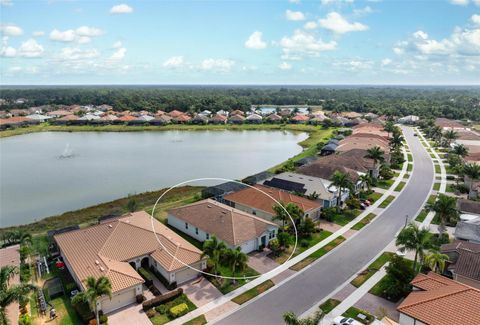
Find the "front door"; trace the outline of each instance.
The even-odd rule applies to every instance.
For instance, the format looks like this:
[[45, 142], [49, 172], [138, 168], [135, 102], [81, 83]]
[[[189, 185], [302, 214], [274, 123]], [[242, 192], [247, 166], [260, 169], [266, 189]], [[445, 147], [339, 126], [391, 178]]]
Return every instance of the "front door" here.
[[262, 236], [261, 239], [261, 244], [264, 248], [266, 245], [266, 236]]

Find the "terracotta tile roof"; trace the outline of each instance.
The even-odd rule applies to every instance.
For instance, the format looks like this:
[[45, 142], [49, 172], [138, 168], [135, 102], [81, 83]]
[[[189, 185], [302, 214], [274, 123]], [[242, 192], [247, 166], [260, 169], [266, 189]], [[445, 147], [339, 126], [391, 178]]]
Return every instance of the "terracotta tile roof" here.
[[169, 214], [194, 226], [210, 234], [214, 235], [223, 241], [231, 245], [236, 246], [258, 237], [268, 230], [269, 226], [279, 227], [276, 224], [254, 216], [211, 199], [207, 199], [182, 207], [170, 210]]
[[358, 172], [350, 168], [339, 165], [335, 165], [330, 163], [324, 159], [318, 159], [317, 161], [303, 166], [297, 169], [297, 172], [301, 174], [312, 176], [320, 178], [327, 180], [330, 180], [334, 173], [337, 171], [348, 174], [352, 181], [356, 182], [359, 178]]
[[[20, 266], [20, 256], [19, 251], [20, 245], [15, 245], [0, 249], [0, 268], [8, 265], [12, 265], [18, 267]], [[12, 302], [5, 308], [7, 319], [9, 322], [9, 324], [18, 324], [19, 306], [18, 302]], [[9, 286], [21, 283], [19, 273], [15, 273], [8, 283]]]
[[369, 137], [353, 135], [346, 138], [340, 142], [338, 148], [337, 146], [337, 151], [347, 151], [353, 149], [368, 149], [373, 147], [378, 146], [386, 152], [389, 152], [389, 146], [388, 141], [376, 138], [377, 137]]
[[47, 115], [52, 116], [64, 116], [71, 115], [72, 113], [71, 111], [63, 110], [57, 110], [53, 111], [47, 112]]
[[296, 121], [308, 121], [310, 118], [306, 115], [301, 114], [297, 114], [291, 118], [291, 120]]
[[[275, 214], [273, 207], [276, 203], [271, 198], [254, 188], [249, 187], [231, 194], [226, 195], [224, 199], [254, 208], [271, 214]], [[268, 194], [276, 200], [285, 204], [291, 203], [295, 204], [299, 207], [306, 213], [312, 210], [318, 209], [320, 208], [320, 204], [314, 201], [277, 189], [257, 184], [254, 187]]]
[[166, 271], [172, 271], [184, 267], [180, 262], [176, 262], [170, 253], [182, 261], [189, 264], [200, 260], [202, 252], [157, 220], [153, 219], [154, 230], [165, 249], [160, 245], [152, 229], [152, 220], [148, 214], [142, 211], [129, 214], [124, 217], [87, 228], [54, 236], [57, 243], [73, 271], [81, 282], [89, 276], [98, 277], [104, 275], [110, 278], [112, 285], [112, 290], [115, 292], [143, 282], [143, 280], [127, 262], [127, 261], [143, 255], [151, 255]]
[[270, 115], [265, 119], [273, 121], [278, 121], [282, 119], [282, 117], [274, 113]]
[[63, 117], [56, 119], [59, 121], [72, 121], [77, 120], [80, 118], [76, 115], [71, 114], [69, 115], [61, 116]]
[[184, 114], [183, 112], [176, 110], [174, 110], [170, 112], [169, 111], [168, 115], [173, 118], [176, 117], [177, 117]]
[[210, 119], [210, 120], [215, 121], [223, 122], [227, 120], [227, 117], [223, 115], [217, 114]]
[[362, 114], [361, 113], [353, 112], [343, 112], [342, 111], [341, 116], [352, 119], [362, 117]]
[[128, 122], [131, 121], [138, 119], [134, 116], [130, 115], [125, 115], [118, 118], [118, 121]]
[[459, 211], [463, 212], [476, 214], [480, 214], [480, 202], [464, 199], [458, 199], [457, 202], [457, 207]]
[[244, 116], [245, 114], [243, 111], [239, 110], [236, 110], [232, 111], [230, 115], [239, 115]]
[[245, 119], [242, 115], [236, 114], [232, 115], [229, 118], [230, 121], [244, 121]]
[[6, 119], [0, 119], [0, 124], [16, 124], [23, 123], [31, 121], [29, 118], [21, 116], [16, 116]]
[[455, 241], [455, 242], [447, 244], [442, 245], [440, 249], [442, 253], [456, 252], [455, 256], [456, 257], [450, 260], [451, 264], [447, 267], [456, 275], [460, 275], [480, 282], [480, 244], [473, 243], [461, 241]]
[[191, 120], [192, 118], [186, 114], [182, 114], [184, 113], [181, 114], [174, 117], [173, 118], [174, 121], [179, 122], [187, 122]]
[[480, 290], [467, 286], [455, 281], [430, 272], [426, 275], [422, 274], [417, 276], [412, 282], [415, 287], [419, 288], [416, 283], [426, 283], [430, 281], [436, 284], [425, 289], [412, 292], [397, 308], [398, 311], [424, 323], [433, 325], [472, 324], [480, 324]]

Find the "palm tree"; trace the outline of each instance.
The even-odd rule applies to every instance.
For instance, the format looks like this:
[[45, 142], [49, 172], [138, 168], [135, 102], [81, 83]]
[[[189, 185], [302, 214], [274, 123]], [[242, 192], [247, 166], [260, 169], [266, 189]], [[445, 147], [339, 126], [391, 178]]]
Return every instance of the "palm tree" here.
[[372, 177], [370, 175], [364, 174], [365, 175], [361, 175], [359, 178], [360, 181], [367, 186], [367, 189], [369, 192], [374, 183]]
[[96, 324], [100, 324], [99, 321], [99, 315], [97, 305], [98, 298], [102, 296], [108, 296], [111, 300], [112, 294], [112, 288], [110, 280], [104, 276], [100, 276], [97, 280], [94, 277], [88, 276], [85, 282], [85, 290], [79, 293], [72, 298], [72, 303], [77, 304], [75, 303], [83, 302], [88, 303], [91, 309], [95, 313], [96, 319]]
[[273, 206], [273, 210], [274, 210], [276, 214], [274, 215], [272, 219], [274, 220], [278, 220], [282, 221], [282, 225], [284, 229], [286, 225], [290, 218], [291, 217], [296, 226], [299, 222], [300, 222], [304, 215], [304, 211], [295, 204], [293, 203], [288, 203], [283, 209], [283, 207], [278, 205], [278, 204]]
[[383, 162], [385, 158], [384, 157], [384, 152], [379, 146], [375, 146], [373, 147], [368, 149], [366, 154], [365, 157], [366, 158], [372, 159], [374, 163], [373, 168], [374, 169], [376, 169], [378, 161], [379, 162]]
[[342, 195], [343, 190], [347, 188], [351, 189], [353, 186], [353, 184], [350, 178], [349, 174], [338, 171], [335, 171], [335, 172], [332, 176], [331, 180], [333, 185], [338, 188], [337, 204], [336, 208], [338, 213], [340, 208]]
[[393, 133], [395, 129], [395, 126], [393, 122], [391, 121], [387, 121], [384, 126], [384, 130], [387, 131], [388, 135], [388, 137], [390, 137], [390, 133]]
[[[228, 264], [230, 265], [232, 272], [233, 277], [235, 277], [235, 273], [237, 269], [242, 270], [244, 270], [247, 264], [248, 258], [246, 254], [242, 252], [240, 247], [235, 248], [237, 249], [229, 249], [226, 253]], [[234, 280], [231, 282], [235, 283], [235, 279], [231, 279]]]
[[465, 164], [463, 168], [463, 173], [470, 178], [469, 190], [471, 191], [473, 186], [474, 181], [479, 179], [480, 177], [480, 165], [471, 163], [469, 164]]
[[448, 130], [443, 133], [443, 136], [445, 139], [447, 146], [450, 147], [451, 142], [458, 138], [458, 133], [456, 132], [452, 129]]
[[324, 316], [324, 315], [322, 311], [317, 311], [314, 315], [308, 318], [300, 319], [295, 313], [291, 312], [287, 312], [283, 314], [283, 319], [286, 325], [318, 325]]
[[207, 256], [208, 256], [212, 266], [212, 270], [214, 274], [216, 274], [219, 268], [220, 261], [222, 253], [224, 252], [227, 247], [226, 246], [224, 242], [218, 240], [216, 236], [212, 236], [210, 240], [205, 241], [203, 244], [203, 250], [202, 257]]
[[35, 289], [35, 286], [28, 284], [19, 284], [9, 285], [10, 280], [14, 275], [18, 273], [18, 269], [15, 266], [9, 265], [0, 268], [0, 324], [8, 324], [8, 320], [6, 314], [5, 308], [9, 305], [14, 302], [18, 302], [23, 305], [28, 301], [28, 295], [31, 290]]
[[392, 138], [391, 138], [389, 142], [392, 149], [394, 149], [394, 150], [399, 148], [403, 145], [403, 141], [405, 140], [403, 136], [399, 133], [394, 133]]
[[282, 227], [285, 228], [286, 223], [289, 218], [287, 213], [285, 210], [284, 205], [283, 203], [279, 203], [282, 205], [275, 204], [273, 207], [275, 214], [272, 218], [273, 221], [278, 220], [282, 222]]
[[430, 210], [434, 211], [439, 216], [440, 220], [439, 232], [442, 233], [446, 230], [445, 226], [447, 222], [456, 220], [458, 216], [458, 212], [456, 208], [456, 198], [448, 196], [443, 194], [439, 194], [438, 198], [434, 203], [429, 206]]
[[462, 157], [463, 158], [467, 156], [469, 151], [467, 147], [465, 145], [461, 144], [456, 144], [452, 151], [453, 153], [458, 155]]
[[23, 244], [31, 244], [32, 242], [32, 234], [28, 233], [23, 230], [15, 230], [7, 232], [6, 232], [4, 236], [4, 241], [8, 244], [6, 245]]
[[428, 250], [431, 246], [431, 235], [428, 229], [424, 228], [420, 229], [415, 223], [411, 223], [404, 227], [398, 235], [396, 241], [396, 245], [403, 251], [414, 251], [415, 255], [413, 264], [413, 268], [414, 272], [417, 272], [417, 259], [423, 260], [424, 252], [427, 248]]
[[435, 272], [440, 274], [444, 272], [446, 264], [446, 263], [449, 259], [448, 255], [440, 253], [441, 252], [435, 251], [431, 251], [430, 253], [425, 256], [424, 261], [427, 266]]

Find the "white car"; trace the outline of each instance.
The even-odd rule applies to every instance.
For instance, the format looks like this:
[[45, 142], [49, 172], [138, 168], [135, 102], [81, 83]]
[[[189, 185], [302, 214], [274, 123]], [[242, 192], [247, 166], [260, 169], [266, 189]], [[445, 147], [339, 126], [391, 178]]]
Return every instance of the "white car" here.
[[339, 316], [335, 318], [333, 324], [336, 325], [363, 325], [363, 324], [351, 318], [343, 317], [344, 316]]

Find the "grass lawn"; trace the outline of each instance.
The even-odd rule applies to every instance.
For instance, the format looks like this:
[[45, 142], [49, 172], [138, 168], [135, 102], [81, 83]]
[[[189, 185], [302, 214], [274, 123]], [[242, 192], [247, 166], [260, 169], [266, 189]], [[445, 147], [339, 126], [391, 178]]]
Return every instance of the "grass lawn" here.
[[432, 152], [430, 155], [431, 158], [435, 158], [435, 156]]
[[203, 251], [203, 243], [188, 235], [174, 227], [170, 225], [165, 225], [169, 228], [187, 241], [202, 251]]
[[450, 192], [451, 193], [455, 192], [455, 189], [453, 185], [451, 184], [447, 184], [446, 188], [446, 192]]
[[388, 180], [379, 180], [377, 183], [376, 187], [384, 189], [389, 189], [392, 185], [394, 183], [394, 179], [390, 179]]
[[201, 315], [189, 321], [184, 323], [183, 325], [202, 325], [207, 324], [207, 321], [204, 315]]
[[433, 188], [434, 191], [439, 191], [441, 183], [434, 183]]
[[[320, 242], [328, 237], [333, 233], [325, 230], [320, 231], [322, 232], [313, 233], [310, 237], [306, 238], [299, 239], [296, 249], [292, 257], [296, 256], [301, 253]], [[277, 263], [282, 264], [285, 262], [292, 252], [294, 246], [290, 246], [289, 249], [288, 249], [279, 256], [273, 258]], [[301, 241], [304, 240], [308, 241], [308, 246], [303, 248], [300, 244], [300, 240]]]
[[240, 305], [250, 300], [264, 292], [274, 286], [274, 283], [270, 280], [268, 280], [264, 282], [255, 287], [236, 297], [232, 299], [232, 301]]
[[413, 157], [412, 154], [407, 154], [407, 156], [408, 162], [412, 162], [413, 161]]
[[344, 241], [346, 240], [343, 236], [339, 236], [323, 247], [313, 253], [308, 257], [296, 264], [289, 268], [295, 271], [299, 271], [300, 270], [312, 263], [317, 259], [321, 257], [326, 254]]
[[[176, 298], [175, 299], [164, 304], [167, 308], [167, 313], [163, 314], [156, 312], [155, 316], [151, 318], [150, 319], [153, 325], [162, 325], [167, 323], [173, 320], [174, 318], [169, 315], [168, 311], [169, 309], [182, 303], [186, 303], [188, 307], [189, 312], [194, 310], [197, 308], [188, 298], [185, 294], [182, 294], [182, 295]], [[194, 323], [192, 324], [196, 324], [198, 323]]]
[[379, 206], [381, 208], [386, 208], [395, 198], [396, 197], [391, 195], [387, 197]]
[[424, 221], [429, 212], [428, 210], [424, 209], [416, 216], [415, 221], [422, 222]]
[[[343, 314], [341, 315], [346, 317], [353, 318], [363, 324], [368, 324], [372, 323], [375, 319], [376, 318], [367, 312], [368, 311], [361, 310], [357, 308], [352, 306]], [[358, 317], [359, 314], [362, 314], [366, 316], [366, 319], [364, 320]]]
[[354, 225], [351, 229], [355, 230], [359, 230], [361, 229], [368, 224], [377, 216], [373, 213], [370, 213], [360, 221]]
[[342, 226], [346, 225], [347, 224], [351, 221], [355, 219], [361, 212], [360, 210], [352, 210], [351, 209], [352, 213], [351, 215], [343, 214], [345, 213], [336, 214], [333, 220], [333, 222]]
[[407, 167], [407, 171], [412, 171], [413, 169], [413, 164], [412, 163], [408, 163]]
[[435, 173], [440, 174], [441, 172], [441, 168], [439, 164], [435, 164], [434, 167], [435, 165]]
[[[252, 279], [245, 280], [240, 278], [244, 276], [248, 277], [260, 274], [248, 266], [242, 271], [236, 271], [235, 277], [240, 277], [233, 284], [232, 280], [228, 279], [215, 278], [207, 276], [208, 280], [220, 290], [224, 295], [244, 285], [247, 281], [251, 281]], [[223, 276], [233, 277], [232, 271], [231, 271], [230, 267], [224, 266], [220, 266], [219, 273]]]
[[446, 169], [446, 173], [449, 174], [456, 175], [457, 173], [453, 170], [455, 169], [452, 169], [450, 165], [447, 165], [445, 169]]
[[442, 179], [441, 175], [439, 175], [434, 178], [437, 180], [441, 180]]
[[434, 204], [436, 200], [436, 195], [432, 194], [432, 196], [431, 194], [427, 201], [428, 204]]
[[367, 267], [367, 269], [363, 271], [354, 279], [351, 282], [352, 285], [358, 288], [359, 287], [379, 270], [386, 263], [390, 260], [393, 254], [394, 253], [388, 252], [384, 252], [373, 262]]
[[403, 181], [399, 183], [395, 189], [396, 192], [398, 192], [402, 190], [406, 184], [407, 183]]
[[319, 307], [325, 315], [329, 313], [337, 306], [341, 303], [341, 301], [334, 299], [329, 299], [322, 304]]
[[49, 322], [49, 324], [56, 325], [79, 325], [83, 324], [81, 320], [75, 311], [73, 307], [69, 298], [65, 296], [62, 296], [49, 301], [53, 306], [56, 309], [58, 317], [54, 320]]
[[378, 200], [382, 195], [382, 194], [377, 192], [373, 192], [367, 196], [367, 199], [373, 203], [374, 202]]

